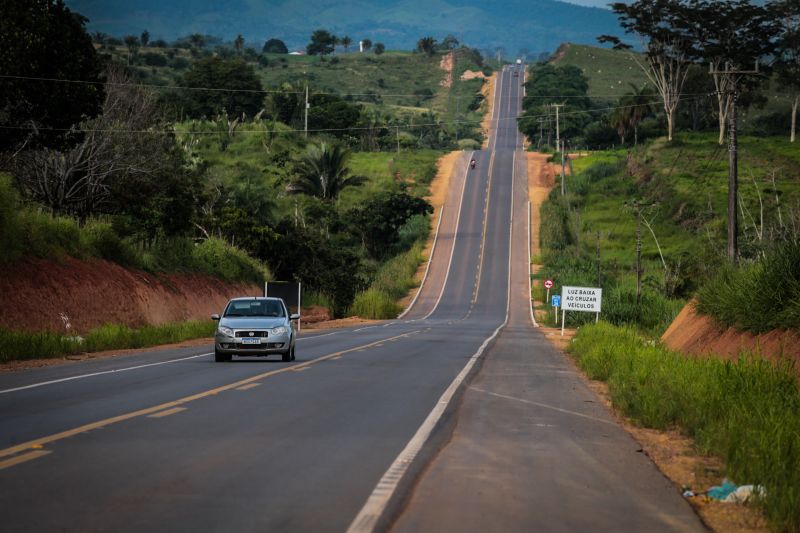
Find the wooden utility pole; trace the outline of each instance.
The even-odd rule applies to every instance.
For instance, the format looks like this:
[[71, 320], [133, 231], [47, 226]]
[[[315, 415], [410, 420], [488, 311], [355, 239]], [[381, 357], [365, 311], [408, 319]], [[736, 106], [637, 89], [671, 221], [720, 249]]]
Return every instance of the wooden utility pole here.
[[561, 172], [560, 176], [561, 182], [561, 196], [564, 196], [566, 193], [565, 170], [565, 141], [562, 141], [562, 144], [559, 149], [561, 156]]
[[309, 94], [308, 83], [306, 83], [305, 92], [304, 118], [304, 135], [307, 139], [308, 133], [308, 120], [309, 98]]
[[747, 71], [731, 68], [727, 63], [724, 70], [718, 70], [710, 69], [711, 74], [726, 76], [729, 81], [725, 86], [729, 87], [728, 92], [731, 97], [730, 104], [728, 133], [729, 165], [728, 196], [727, 247], [728, 260], [735, 264], [738, 260], [738, 219], [737, 215], [738, 191], [738, 148], [737, 125], [737, 103], [739, 94], [738, 85], [742, 77], [748, 75], [759, 75], [758, 64], [756, 62], [754, 70]]
[[641, 301], [641, 277], [642, 273], [641, 262], [641, 250], [642, 246], [641, 231], [641, 204], [637, 201], [633, 204], [636, 211], [637, 222], [636, 229], [636, 266], [637, 286], [636, 301], [638, 307]]

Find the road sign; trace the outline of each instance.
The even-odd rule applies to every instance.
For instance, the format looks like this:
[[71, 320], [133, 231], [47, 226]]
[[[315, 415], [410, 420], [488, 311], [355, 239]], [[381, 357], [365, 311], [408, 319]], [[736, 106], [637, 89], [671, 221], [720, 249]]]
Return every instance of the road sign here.
[[561, 296], [559, 295], [553, 295], [551, 299], [551, 303], [552, 307], [560, 307], [561, 305]]
[[578, 311], [599, 313], [601, 310], [602, 288], [576, 287], [563, 286], [562, 289], [562, 301], [563, 299], [562, 309], [566, 311]]
[[547, 289], [553, 288], [554, 284], [553, 280], [549, 279], [544, 281], [544, 287]]

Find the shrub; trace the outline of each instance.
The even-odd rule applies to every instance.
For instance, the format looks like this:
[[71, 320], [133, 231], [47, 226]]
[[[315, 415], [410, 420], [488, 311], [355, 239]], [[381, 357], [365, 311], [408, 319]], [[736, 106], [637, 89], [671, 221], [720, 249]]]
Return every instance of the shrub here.
[[[765, 259], [738, 267], [726, 266], [698, 292], [697, 308], [701, 313], [709, 315], [723, 325], [758, 334], [776, 329], [789, 329], [800, 330], [800, 245], [788, 244], [773, 250]], [[746, 296], [747, 305], [743, 305], [743, 300]]]
[[641, 338], [632, 330], [601, 323], [582, 328], [569, 350], [591, 378], [607, 381], [614, 405], [637, 422], [647, 426], [662, 429], [677, 425], [691, 435], [702, 452], [716, 454], [725, 460], [728, 476], [736, 482], [757, 484], [765, 487], [765, 497], [757, 501], [776, 530], [800, 531], [800, 392], [795, 374], [788, 365], [774, 365], [756, 355], [743, 355], [735, 361], [689, 358]]

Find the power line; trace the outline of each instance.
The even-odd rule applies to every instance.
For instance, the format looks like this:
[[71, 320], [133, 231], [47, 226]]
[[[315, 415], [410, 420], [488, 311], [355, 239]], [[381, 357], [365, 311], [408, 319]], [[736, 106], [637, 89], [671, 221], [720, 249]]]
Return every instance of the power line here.
[[[135, 133], [166, 134], [173, 133], [181, 135], [217, 135], [224, 132], [216, 131], [181, 131], [173, 128], [168, 130], [160, 129], [130, 130], [92, 128], [86, 129], [25, 126], [10, 126], [0, 125], [0, 129], [40, 131], [95, 133]], [[389, 129], [401, 127], [405, 129], [410, 129], [424, 127], [440, 127], [459, 124], [473, 124], [478, 125], [482, 123], [483, 119], [478, 120], [458, 120], [421, 123], [408, 123], [404, 124], [388, 123], [378, 125], [357, 127], [308, 129], [310, 133], [342, 132], [355, 131], [367, 131], [385, 128]], [[660, 100], [646, 103], [563, 112], [562, 116], [567, 115], [591, 113], [620, 109], [647, 106], [657, 104]], [[253, 130], [236, 130], [235, 133], [277, 134], [286, 133], [298, 133], [306, 131], [303, 129], [286, 128], [288, 129], [272, 130], [263, 129]], [[506, 121], [515, 121], [519, 118], [532, 119], [549, 117], [546, 113], [538, 115], [523, 115], [516, 117], [496, 118], [495, 122]]]

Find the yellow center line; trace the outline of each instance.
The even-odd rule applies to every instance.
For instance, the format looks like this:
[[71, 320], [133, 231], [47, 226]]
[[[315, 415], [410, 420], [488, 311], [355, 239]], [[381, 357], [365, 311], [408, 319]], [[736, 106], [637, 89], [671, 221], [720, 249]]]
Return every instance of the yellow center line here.
[[[148, 415], [176, 407], [226, 391], [236, 389], [248, 384], [256, 382], [275, 375], [305, 367], [362, 349], [378, 346], [390, 339], [382, 339], [377, 341], [345, 350], [322, 356], [313, 360], [256, 375], [233, 383], [195, 394], [173, 401], [127, 413], [87, 424], [47, 436], [42, 437], [0, 450], [0, 458], [7, 457], [41, 446], [94, 430], [135, 418]], [[420, 330], [389, 337], [393, 339], [405, 337]]]
[[183, 407], [173, 407], [175, 408], [165, 410], [152, 414], [148, 415], [149, 418], [161, 418], [187, 410], [187, 408]]
[[44, 450], [35, 450], [0, 462], [0, 470], [44, 456], [53, 452]]
[[307, 367], [297, 368], [296, 368], [291, 371], [296, 372], [300, 372], [305, 371], [309, 369], [309, 367], [305, 366]]
[[261, 383], [251, 383], [238, 388], [235, 390], [244, 391], [249, 390], [253, 388], [257, 387], [261, 385]]

